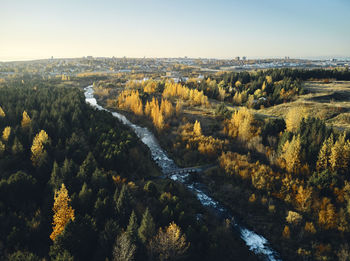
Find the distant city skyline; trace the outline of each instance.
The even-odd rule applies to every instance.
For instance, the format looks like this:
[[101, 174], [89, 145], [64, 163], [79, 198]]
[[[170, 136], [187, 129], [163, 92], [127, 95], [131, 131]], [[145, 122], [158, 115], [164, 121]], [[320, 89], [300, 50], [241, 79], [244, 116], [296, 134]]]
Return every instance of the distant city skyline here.
[[350, 57], [350, 20], [348, 16], [350, 12], [350, 0], [296, 0], [292, 1], [268, 0], [263, 1], [255, 0], [240, 1], [232, 0], [202, 1], [186, 0], [140, 0], [120, 1], [104, 0], [100, 1], [78, 0], [45, 1], [41, 0], [26, 1], [22, 0], [1, 0], [0, 19], [0, 61], [25, 60], [56, 58], [76, 58], [85, 56], [104, 57], [143, 57], [150, 58], [179, 57], [232, 59], [238, 56], [250, 58], [279, 58], [287, 56], [291, 58], [319, 58]]

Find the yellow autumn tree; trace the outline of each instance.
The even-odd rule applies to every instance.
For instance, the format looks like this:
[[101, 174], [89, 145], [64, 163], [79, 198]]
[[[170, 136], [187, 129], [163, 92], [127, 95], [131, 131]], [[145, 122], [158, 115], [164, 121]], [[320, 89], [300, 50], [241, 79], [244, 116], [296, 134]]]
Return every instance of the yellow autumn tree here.
[[239, 88], [242, 84], [240, 81], [236, 81], [235, 83], [235, 87]]
[[182, 101], [178, 100], [180, 101], [177, 101], [175, 110], [176, 112], [176, 116], [179, 116], [181, 114], [183, 105]]
[[290, 230], [289, 226], [285, 225], [282, 233], [282, 236], [287, 239], [290, 239]]
[[53, 219], [53, 231], [50, 236], [51, 240], [55, 240], [57, 236], [61, 234], [63, 232], [66, 225], [70, 220], [74, 221], [75, 217], [74, 215], [74, 211], [70, 205], [69, 204], [69, 203], [71, 199], [69, 198], [68, 191], [63, 183], [60, 190], [55, 192], [54, 199], [54, 203], [53, 210], [54, 214]]
[[199, 122], [196, 120], [193, 127], [193, 131], [194, 135], [199, 136], [203, 135], [202, 134], [202, 132], [200, 122]]
[[254, 130], [253, 125], [254, 119], [253, 114], [246, 108], [244, 107], [239, 110], [236, 110], [233, 114], [230, 120], [226, 120], [224, 123], [224, 133], [233, 138], [237, 137], [242, 140], [246, 141], [250, 139], [254, 136]]
[[21, 124], [22, 128], [26, 128], [29, 127], [30, 123], [31, 125], [31, 120], [29, 116], [26, 111], [24, 111], [22, 117], [22, 119]]
[[337, 225], [337, 214], [334, 205], [331, 203], [329, 198], [325, 197], [322, 200], [321, 205], [318, 216], [318, 221], [320, 225], [326, 229], [331, 229], [336, 227]]
[[173, 260], [181, 258], [185, 253], [188, 249], [190, 244], [186, 242], [186, 237], [182, 233], [180, 227], [173, 222], [165, 229], [160, 228], [158, 233], [155, 238], [151, 240], [149, 247], [152, 256], [158, 256], [161, 261], [168, 260]]
[[305, 212], [310, 210], [312, 202], [312, 189], [310, 188], [304, 188], [303, 186], [299, 186], [297, 193], [295, 197], [298, 209]]
[[49, 137], [45, 131], [43, 130], [42, 130], [34, 137], [33, 142], [31, 149], [31, 159], [34, 166], [38, 166], [45, 157], [46, 153], [44, 146], [45, 144], [49, 143]]
[[155, 81], [151, 80], [150, 80], [146, 82], [145, 81], [144, 92], [145, 92], [150, 94], [155, 92], [157, 87], [157, 83]]
[[130, 90], [124, 90], [124, 91], [120, 93], [117, 100], [118, 106], [119, 108], [127, 110], [131, 110], [133, 112], [137, 115], [142, 116], [143, 114], [143, 105], [139, 95], [139, 93], [138, 91]]
[[292, 141], [288, 141], [283, 145], [282, 152], [280, 156], [280, 157], [283, 161], [283, 162], [282, 166], [286, 168], [287, 171], [291, 173], [298, 173], [301, 167], [300, 154], [301, 146], [300, 135], [297, 136], [293, 136]]
[[0, 140], [0, 157], [3, 156], [4, 153], [6, 148], [4, 143]]
[[268, 84], [271, 84], [273, 81], [271, 76], [266, 76], [266, 80]]
[[6, 116], [6, 115], [1, 106], [0, 107], [0, 117], [2, 118]]
[[304, 230], [308, 232], [308, 233], [315, 234], [316, 232], [316, 230], [314, 226], [313, 222], [306, 222], [304, 228]]
[[349, 140], [345, 140], [346, 133], [345, 132], [341, 135], [340, 135], [334, 145], [332, 146], [331, 151], [329, 158], [329, 161], [330, 167], [332, 171], [336, 171], [340, 170], [345, 171], [348, 169], [348, 166], [350, 158], [350, 144]]
[[219, 92], [218, 97], [221, 101], [225, 101], [224, 100], [226, 96], [226, 92], [224, 88], [220, 87], [218, 87], [218, 92]]
[[319, 152], [318, 159], [316, 165], [317, 172], [318, 171], [320, 171], [328, 169], [330, 167], [330, 163], [329, 161], [331, 153], [332, 148], [334, 144], [334, 140], [333, 135], [332, 133], [329, 138], [324, 141], [321, 148]]
[[11, 128], [12, 127], [8, 126], [4, 128], [2, 136], [3, 141], [7, 142], [11, 133]]
[[285, 118], [286, 123], [286, 127], [287, 131], [293, 132], [294, 131], [298, 128], [303, 118], [307, 118], [307, 110], [304, 108], [299, 106], [297, 107], [292, 107], [288, 112], [286, 115], [286, 120]]
[[161, 113], [163, 114], [165, 118], [170, 118], [174, 113], [174, 109], [171, 102], [166, 99], [162, 99], [160, 109]]

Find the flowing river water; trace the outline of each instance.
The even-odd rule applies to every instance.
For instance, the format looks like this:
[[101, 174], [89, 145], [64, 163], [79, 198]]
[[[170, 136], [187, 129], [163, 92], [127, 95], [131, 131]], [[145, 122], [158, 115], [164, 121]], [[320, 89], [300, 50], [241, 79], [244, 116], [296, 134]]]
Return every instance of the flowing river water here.
[[[234, 229], [240, 236], [243, 241], [244, 241], [251, 251], [264, 260], [271, 260], [269, 261], [281, 260], [277, 252], [272, 249], [268, 241], [264, 237], [245, 227], [237, 222], [229, 211], [217, 201], [210, 197], [206, 191], [205, 187], [201, 183], [190, 181], [188, 173], [180, 173], [169, 176], [170, 179], [183, 183], [188, 189], [194, 193], [202, 205], [214, 210], [221, 218], [232, 220], [232, 224]], [[94, 91], [92, 85], [84, 88], [85, 99], [87, 103], [99, 110], [109, 111], [113, 116], [119, 119], [123, 124], [127, 125], [132, 129], [145, 145], [149, 147], [153, 159], [161, 169], [164, 174], [175, 169], [180, 169], [161, 147], [152, 132], [145, 128], [132, 123], [123, 115], [119, 113], [110, 111], [99, 105], [94, 97]]]

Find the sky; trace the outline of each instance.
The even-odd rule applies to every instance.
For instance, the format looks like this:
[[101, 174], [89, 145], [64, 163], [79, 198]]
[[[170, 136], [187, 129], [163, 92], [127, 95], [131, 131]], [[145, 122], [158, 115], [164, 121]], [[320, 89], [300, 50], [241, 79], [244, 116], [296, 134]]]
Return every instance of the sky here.
[[350, 57], [350, 0], [197, 0], [95, 0], [0, 0], [0, 61], [39, 59], [54, 57], [61, 58], [89, 56], [102, 57], [170, 57], [233, 58], [237, 56], [247, 56], [247, 58], [288, 56], [293, 58], [332, 57]]

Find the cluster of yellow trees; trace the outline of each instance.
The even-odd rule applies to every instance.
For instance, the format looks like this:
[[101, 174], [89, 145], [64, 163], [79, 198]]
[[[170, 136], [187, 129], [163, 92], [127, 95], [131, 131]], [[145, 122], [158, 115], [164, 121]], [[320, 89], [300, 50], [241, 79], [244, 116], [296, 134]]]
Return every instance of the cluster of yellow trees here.
[[224, 141], [215, 138], [211, 136], [207, 136], [203, 135], [201, 129], [200, 122], [196, 121], [193, 125], [189, 123], [181, 127], [182, 129], [181, 133], [182, 141], [186, 143], [186, 149], [197, 149], [202, 154], [207, 156], [211, 158], [215, 158], [222, 149]]
[[166, 98], [174, 97], [178, 97], [184, 100], [188, 100], [189, 101], [191, 105], [200, 105], [209, 106], [209, 104], [208, 97], [203, 94], [203, 91], [199, 91], [195, 89], [190, 89], [187, 87], [179, 83], [167, 82], [165, 84], [165, 88], [163, 92], [163, 97]]
[[[10, 136], [11, 134], [11, 128], [10, 126], [6, 126], [3, 131], [2, 134], [2, 136], [0, 142], [0, 156], [2, 156], [5, 151], [6, 147], [5, 143], [6, 144], [7, 144]], [[31, 120], [29, 116], [25, 110], [22, 117], [21, 124], [22, 128], [25, 129], [29, 127], [31, 123]], [[23, 146], [20, 143], [16, 136], [12, 147], [12, 151], [15, 155], [18, 152], [23, 150]], [[4, 118], [6, 115], [1, 106], [0, 107], [0, 118]]]
[[[162, 130], [165, 125], [165, 121], [170, 118], [176, 113], [176, 116], [180, 114], [182, 110], [182, 102], [178, 101], [175, 108], [169, 100], [162, 98], [160, 104], [156, 98], [152, 96], [152, 100], [146, 102], [144, 109], [143, 108], [143, 104], [138, 91], [132, 90], [123, 90], [118, 97], [117, 102], [117, 106], [122, 109], [130, 110], [134, 113], [139, 116], [145, 115], [151, 118], [154, 125], [157, 129]], [[148, 83], [152, 83], [152, 87], [154, 82], [151, 81]]]
[[158, 83], [152, 80], [150, 80], [144, 83], [144, 92], [147, 93], [151, 94], [155, 92], [156, 92], [157, 84]]
[[143, 105], [138, 91], [130, 90], [123, 90], [118, 97], [117, 101], [118, 107], [122, 109], [129, 110], [133, 111], [136, 115], [142, 116], [143, 114]]
[[126, 82], [125, 87], [127, 89], [139, 90], [143, 90], [143, 92], [151, 94], [156, 92], [159, 82], [151, 79], [149, 80], [142, 81], [138, 80], [128, 80], [130, 81]]
[[153, 97], [151, 102], [147, 101], [145, 107], [145, 115], [149, 116], [152, 120], [152, 121], [156, 128], [160, 130], [164, 128], [164, 123], [165, 119], [170, 118], [174, 113], [174, 108], [171, 102], [165, 99], [161, 99], [161, 105], [159, 105], [158, 100]]
[[241, 105], [246, 102], [248, 98], [248, 94], [247, 91], [243, 90], [242, 92], [237, 91], [234, 96], [233, 99], [233, 103], [237, 105]]
[[317, 170], [320, 171], [328, 169], [332, 171], [340, 171], [340, 172], [348, 170], [349, 166], [350, 158], [350, 141], [345, 139], [346, 133], [345, 135], [345, 131], [334, 143], [334, 138], [332, 134], [327, 140], [325, 140], [320, 150], [318, 158], [316, 165]]
[[250, 179], [254, 187], [261, 190], [271, 190], [273, 184], [275, 180], [278, 176], [269, 166], [262, 164], [258, 161], [251, 163], [246, 155], [242, 155], [234, 152], [223, 152], [219, 158], [219, 163], [221, 168], [224, 169], [227, 174], [232, 175], [238, 175], [244, 179]]
[[247, 141], [251, 139], [253, 137], [257, 135], [257, 131], [254, 126], [254, 118], [253, 114], [246, 108], [244, 107], [240, 109], [235, 111], [232, 116], [230, 120], [225, 120], [224, 125], [224, 133], [233, 138], [239, 137], [238, 138], [243, 141]]

